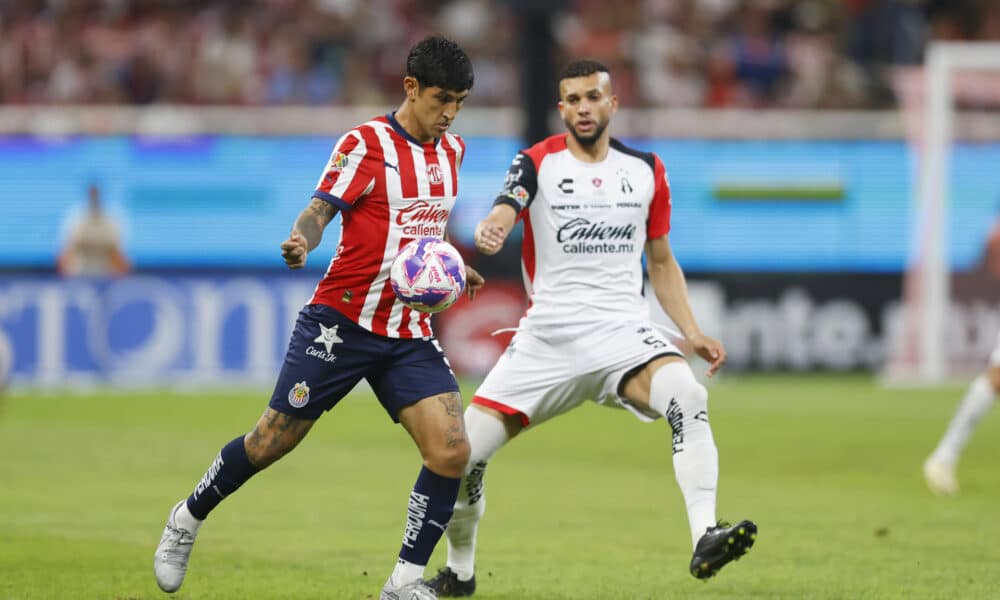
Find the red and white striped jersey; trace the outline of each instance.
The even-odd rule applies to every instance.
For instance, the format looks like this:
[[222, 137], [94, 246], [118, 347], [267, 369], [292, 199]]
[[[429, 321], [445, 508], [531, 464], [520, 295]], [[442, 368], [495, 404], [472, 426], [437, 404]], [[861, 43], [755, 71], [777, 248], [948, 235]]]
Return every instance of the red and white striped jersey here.
[[330, 306], [375, 334], [393, 338], [431, 337], [430, 315], [407, 308], [395, 297], [389, 282], [390, 265], [401, 247], [415, 238], [431, 236], [442, 240], [458, 191], [458, 172], [466, 146], [459, 136], [448, 133], [431, 143], [420, 143], [402, 128], [391, 114], [376, 118], [349, 131], [336, 144], [312, 197], [332, 203], [341, 211], [340, 243], [326, 273], [317, 286], [309, 303]]
[[589, 163], [576, 159], [566, 146], [567, 133], [550, 137], [517, 154], [508, 170], [503, 190], [494, 203], [511, 205], [524, 223], [522, 269], [531, 304], [519, 327], [557, 327], [565, 331], [571, 326], [589, 327], [592, 323], [648, 317], [648, 305], [643, 295], [642, 257], [646, 241], [667, 235], [670, 229], [670, 188], [665, 168], [658, 155], [637, 151], [612, 138], [607, 156], [601, 162]]

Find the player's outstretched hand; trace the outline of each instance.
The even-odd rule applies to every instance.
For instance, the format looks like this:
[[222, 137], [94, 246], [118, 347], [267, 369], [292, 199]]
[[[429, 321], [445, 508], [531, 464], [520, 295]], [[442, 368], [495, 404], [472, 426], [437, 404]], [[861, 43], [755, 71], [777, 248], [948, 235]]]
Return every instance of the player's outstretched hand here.
[[466, 287], [470, 300], [474, 299], [479, 290], [483, 287], [485, 280], [482, 275], [478, 273], [475, 269], [466, 265]]
[[703, 334], [699, 334], [692, 339], [688, 340], [691, 345], [693, 350], [703, 359], [710, 364], [706, 373], [707, 377], [712, 377], [722, 366], [725, 362], [727, 357], [725, 349], [721, 342]]
[[474, 235], [474, 239], [477, 250], [486, 255], [494, 255], [500, 250], [508, 233], [503, 225], [493, 223], [488, 218], [477, 224]]
[[292, 269], [298, 269], [305, 266], [308, 252], [308, 246], [306, 238], [301, 235], [297, 230], [293, 229], [288, 239], [281, 243], [281, 254], [288, 267]]

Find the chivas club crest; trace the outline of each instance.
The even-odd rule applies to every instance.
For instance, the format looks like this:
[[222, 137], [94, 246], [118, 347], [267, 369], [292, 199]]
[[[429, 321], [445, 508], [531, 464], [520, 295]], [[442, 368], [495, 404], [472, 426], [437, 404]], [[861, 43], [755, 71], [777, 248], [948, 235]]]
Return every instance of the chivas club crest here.
[[443, 183], [443, 179], [441, 169], [438, 164], [429, 164], [427, 167], [427, 173], [430, 183], [435, 185], [439, 185]]
[[288, 401], [291, 406], [295, 408], [303, 408], [308, 402], [310, 397], [309, 394], [310, 389], [305, 380], [295, 384], [288, 394]]

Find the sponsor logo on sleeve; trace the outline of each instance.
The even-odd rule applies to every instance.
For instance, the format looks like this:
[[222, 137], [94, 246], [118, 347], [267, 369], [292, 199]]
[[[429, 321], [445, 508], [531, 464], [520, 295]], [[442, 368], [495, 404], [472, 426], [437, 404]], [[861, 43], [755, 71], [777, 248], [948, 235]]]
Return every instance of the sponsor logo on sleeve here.
[[529, 197], [529, 193], [522, 185], [516, 185], [505, 193], [506, 196], [512, 199], [522, 206], [525, 205]]
[[348, 156], [338, 151], [331, 160], [330, 165], [330, 169], [336, 172], [340, 172], [347, 167], [348, 163]]

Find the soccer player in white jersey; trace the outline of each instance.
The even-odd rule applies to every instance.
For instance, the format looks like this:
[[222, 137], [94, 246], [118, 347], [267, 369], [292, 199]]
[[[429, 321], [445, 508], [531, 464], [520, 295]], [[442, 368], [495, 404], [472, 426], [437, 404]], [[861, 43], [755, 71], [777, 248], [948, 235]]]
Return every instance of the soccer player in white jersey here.
[[488, 460], [513, 437], [588, 401], [627, 409], [646, 422], [662, 417], [671, 429], [674, 472], [686, 503], [694, 552], [689, 571], [697, 578], [707, 578], [752, 547], [757, 525], [747, 520], [731, 526], [716, 522], [717, 451], [708, 420], [706, 389], [698, 382], [680, 350], [653, 325], [644, 296], [641, 257], [645, 250], [649, 277], [658, 302], [678, 326], [693, 351], [708, 362], [711, 377], [727, 359], [722, 343], [702, 333], [689, 306], [685, 278], [669, 247], [670, 189], [664, 166], [657, 155], [634, 150], [610, 137], [607, 127], [618, 106], [607, 68], [595, 61], [578, 61], [566, 67], [559, 80], [559, 111], [569, 133], [553, 136], [517, 154], [490, 214], [476, 226], [475, 244], [483, 254], [497, 253], [518, 219], [524, 222], [522, 265], [530, 303], [511, 343], [478, 390], [464, 415], [471, 446], [470, 463], [448, 531], [448, 562], [430, 582], [440, 596], [468, 596], [475, 591], [474, 560], [477, 525], [485, 510], [483, 476]]
[[[417, 237], [442, 237], [457, 194], [458, 172], [465, 150], [462, 139], [448, 131], [473, 84], [473, 69], [465, 52], [452, 41], [433, 36], [416, 43], [408, 55], [403, 83], [406, 97], [398, 110], [353, 128], [338, 141], [308, 205], [299, 216], [288, 239], [281, 243], [281, 255], [289, 268], [301, 268], [335, 215], [341, 213], [340, 244], [322, 280], [299, 316], [269, 405], [253, 430], [232, 440], [221, 450], [191, 494], [172, 508], [153, 562], [157, 581], [162, 590], [174, 593], [183, 582], [195, 537], [209, 512], [255, 474], [294, 449], [324, 412], [330, 410], [363, 378], [367, 380], [391, 419], [402, 424], [420, 451], [423, 464], [409, 497], [399, 501], [406, 524], [398, 559], [380, 594], [381, 600], [431, 600], [436, 595], [423, 581], [424, 567], [450, 519], [469, 454], [457, 382], [430, 327], [428, 315], [408, 309], [395, 298], [388, 279], [391, 262], [401, 247]], [[484, 282], [477, 272], [467, 268], [467, 283], [471, 296]]]
[[955, 473], [957, 464], [963, 450], [979, 422], [993, 405], [1000, 390], [1000, 332], [990, 357], [987, 369], [972, 381], [936, 448], [924, 463], [924, 472], [927, 485], [932, 492], [939, 495], [953, 495], [959, 493], [959, 484]]

